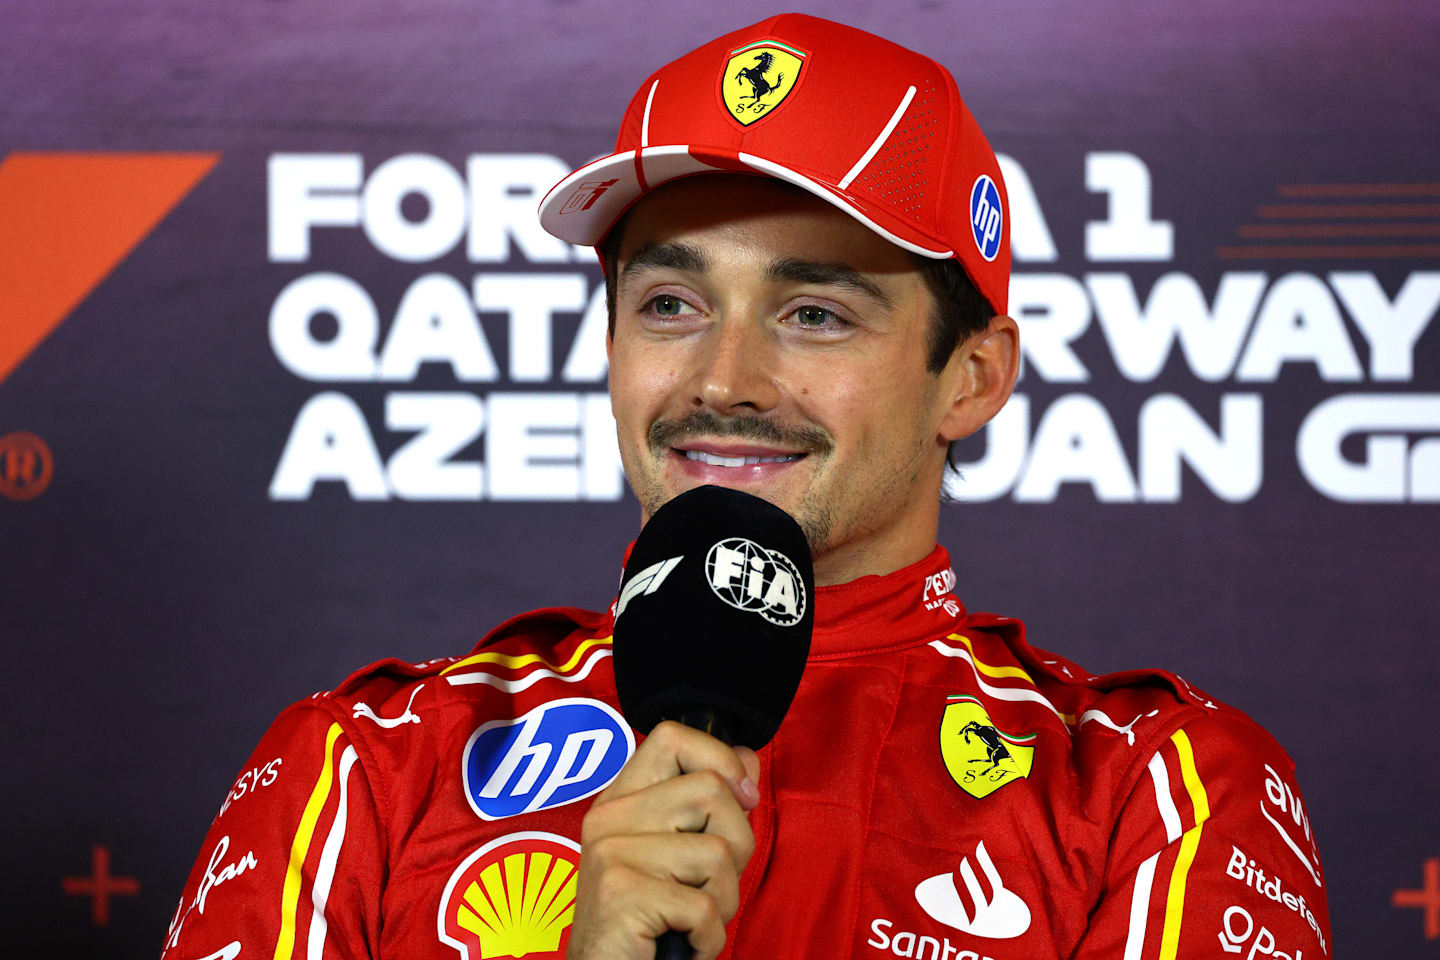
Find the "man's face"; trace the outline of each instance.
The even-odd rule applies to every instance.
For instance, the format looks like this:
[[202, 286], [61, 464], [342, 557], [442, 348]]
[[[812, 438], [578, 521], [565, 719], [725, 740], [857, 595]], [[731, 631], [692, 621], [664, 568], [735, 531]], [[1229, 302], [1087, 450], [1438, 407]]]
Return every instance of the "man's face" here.
[[792, 513], [807, 534], [822, 582], [865, 572], [886, 572], [922, 558], [933, 544], [946, 442], [938, 429], [952, 406], [953, 369], [931, 375], [924, 364], [933, 299], [907, 254], [827, 203], [769, 179], [720, 175], [689, 178], [660, 188], [636, 205], [625, 224], [618, 259], [615, 326], [610, 346], [610, 389], [624, 467], [647, 519], [673, 496], [703, 484], [719, 484], [762, 497]]

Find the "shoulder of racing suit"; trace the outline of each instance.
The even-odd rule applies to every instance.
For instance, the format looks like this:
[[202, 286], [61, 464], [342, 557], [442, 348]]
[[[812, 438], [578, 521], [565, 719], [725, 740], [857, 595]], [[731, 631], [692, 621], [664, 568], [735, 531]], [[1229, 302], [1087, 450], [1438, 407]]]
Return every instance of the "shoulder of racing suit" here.
[[1082, 786], [1080, 810], [1110, 825], [1110, 839], [1076, 958], [1119, 957], [1133, 959], [1239, 955], [1293, 960], [1331, 955], [1324, 873], [1308, 814], [1295, 778], [1296, 764], [1274, 737], [1243, 711], [1220, 701], [1174, 673], [1154, 668], [1095, 675], [1060, 656], [1030, 646], [1016, 621], [975, 614], [964, 625], [974, 635], [987, 634], [1001, 640], [1053, 704], [1072, 733], [1070, 764]]
[[[522, 712], [555, 697], [557, 684], [539, 684], [542, 679], [562, 681], [567, 694], [606, 711], [614, 690], [607, 671], [591, 672], [609, 656], [608, 615], [570, 608], [548, 608], [517, 616], [495, 628], [464, 657], [445, 657], [417, 664], [389, 658], [355, 671], [335, 688], [293, 703], [276, 717], [246, 762], [211, 823], [166, 932], [162, 955], [166, 960], [202, 957], [231, 958], [260, 949], [279, 960], [380, 955], [398, 948], [382, 920], [382, 899], [393, 894], [401, 874], [454, 868], [455, 864], [413, 840], [420, 818], [431, 817], [441, 833], [481, 822], [467, 804], [461, 755], [487, 722], [510, 722]], [[401, 953], [414, 941], [401, 941]]]

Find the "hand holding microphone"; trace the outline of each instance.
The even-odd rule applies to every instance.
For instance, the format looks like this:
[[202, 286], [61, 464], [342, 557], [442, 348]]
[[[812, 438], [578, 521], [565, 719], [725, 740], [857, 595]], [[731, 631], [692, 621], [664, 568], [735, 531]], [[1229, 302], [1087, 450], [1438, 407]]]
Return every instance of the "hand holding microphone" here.
[[788, 514], [761, 499], [720, 487], [702, 487], [675, 498], [652, 517], [631, 551], [617, 605], [614, 663], [621, 708], [632, 728], [649, 734], [616, 780], [598, 796], [583, 822], [578, 900], [568, 955], [573, 960], [613, 960], [641, 958], [710, 960], [724, 947], [724, 925], [739, 909], [738, 879], [755, 846], [747, 814], [758, 802], [759, 761], [753, 751], [769, 742], [783, 718], [803, 674], [813, 623], [813, 575], [804, 534]]

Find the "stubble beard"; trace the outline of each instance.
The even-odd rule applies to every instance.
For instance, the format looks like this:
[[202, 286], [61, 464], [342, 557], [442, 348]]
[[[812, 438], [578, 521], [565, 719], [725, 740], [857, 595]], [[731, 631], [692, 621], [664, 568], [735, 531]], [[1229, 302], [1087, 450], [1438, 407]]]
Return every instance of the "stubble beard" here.
[[[647, 517], [652, 516], [672, 498], [663, 481], [664, 464], [672, 448], [696, 436], [734, 438], [804, 450], [809, 458], [823, 458], [833, 450], [833, 442], [826, 432], [817, 427], [788, 427], [760, 417], [739, 417], [723, 418], [705, 411], [696, 411], [680, 418], [656, 420], [651, 426], [647, 438], [651, 456], [645, 465], [625, 464], [631, 486]], [[811, 488], [806, 491], [798, 505], [775, 504], [790, 513], [802, 530], [813, 557], [819, 557], [830, 549], [835, 525], [835, 508], [821, 493]], [[769, 500], [762, 489], [757, 495]]]

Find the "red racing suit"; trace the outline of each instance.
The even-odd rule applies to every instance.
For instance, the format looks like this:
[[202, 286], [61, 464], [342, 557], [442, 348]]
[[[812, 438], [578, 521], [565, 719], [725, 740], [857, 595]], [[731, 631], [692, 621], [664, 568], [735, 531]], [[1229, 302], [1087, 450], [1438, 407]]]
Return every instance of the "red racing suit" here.
[[[818, 589], [812, 653], [793, 705], [773, 742], [761, 751], [760, 804], [750, 815], [758, 846], [741, 879], [741, 907], [727, 929], [726, 957], [965, 960], [1206, 958], [1329, 960], [1331, 948], [1323, 872], [1287, 754], [1254, 722], [1167, 672], [1141, 669], [1101, 677], [1027, 644], [1020, 621], [966, 611], [954, 595], [949, 557], [938, 547], [926, 560], [891, 574]], [[496, 628], [467, 656], [418, 664], [384, 660], [284, 711], [259, 743], [211, 825], [166, 935], [163, 960], [326, 960], [367, 957], [430, 960], [563, 957], [573, 916], [581, 820], [589, 804], [632, 754], [636, 739], [619, 715], [611, 665], [612, 615], [557, 607], [522, 615]]]

